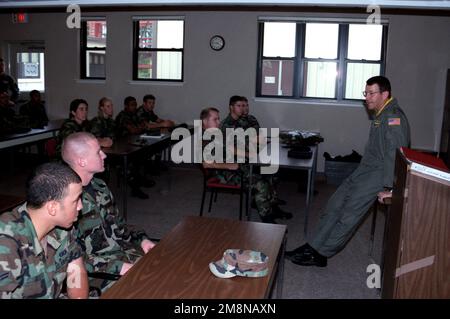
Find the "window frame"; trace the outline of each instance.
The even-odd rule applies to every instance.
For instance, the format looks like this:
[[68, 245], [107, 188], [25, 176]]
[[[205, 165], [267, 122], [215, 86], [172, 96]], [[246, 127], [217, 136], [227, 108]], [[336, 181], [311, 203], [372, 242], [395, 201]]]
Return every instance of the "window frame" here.
[[[92, 21], [105, 21], [107, 27], [107, 22], [106, 17], [84, 17], [81, 19], [80, 38], [80, 79], [85, 80], [106, 80], [106, 62], [107, 46], [108, 30], [106, 33], [106, 40], [105, 47], [88, 47], [87, 42], [87, 22]], [[87, 51], [104, 51], [105, 63], [104, 62], [105, 68], [105, 77], [91, 76], [87, 76], [86, 72], [87, 66], [88, 61], [86, 59], [86, 55]]]
[[[380, 64], [380, 75], [385, 75], [388, 31], [388, 25], [387, 21], [381, 21], [382, 29], [380, 60], [356, 60], [347, 58], [348, 52], [349, 24], [366, 24], [365, 20], [361, 19], [350, 20], [346, 19], [319, 19], [321, 18], [307, 19], [265, 18], [258, 19], [258, 50], [256, 76], [256, 85], [255, 96], [258, 98], [275, 98], [279, 99], [321, 102], [333, 102], [337, 103], [348, 102], [359, 102], [365, 99], [345, 98], [345, 94], [347, 82], [347, 68], [349, 63]], [[306, 23], [333, 23], [339, 25], [337, 55], [337, 59], [319, 58], [305, 58]], [[267, 22], [285, 22], [296, 23], [296, 40], [295, 57], [291, 58], [263, 56], [264, 40], [264, 24]], [[338, 75], [336, 78], [335, 91], [335, 97], [331, 98], [323, 97], [312, 97], [306, 96], [305, 65], [306, 62], [336, 62]], [[262, 95], [263, 60], [277, 60], [275, 61], [293, 60], [294, 62], [292, 95]]]
[[[132, 80], [142, 82], [184, 82], [184, 65], [185, 33], [185, 18], [178, 16], [146, 16], [144, 17], [133, 17], [133, 47], [132, 76]], [[144, 20], [152, 20], [156, 21], [173, 20], [178, 20], [183, 22], [183, 46], [181, 49], [171, 48], [172, 49], [164, 48], [139, 48], [139, 22]], [[181, 79], [170, 79], [154, 78], [150, 79], [142, 78], [138, 78], [138, 57], [141, 52], [181, 52]]]

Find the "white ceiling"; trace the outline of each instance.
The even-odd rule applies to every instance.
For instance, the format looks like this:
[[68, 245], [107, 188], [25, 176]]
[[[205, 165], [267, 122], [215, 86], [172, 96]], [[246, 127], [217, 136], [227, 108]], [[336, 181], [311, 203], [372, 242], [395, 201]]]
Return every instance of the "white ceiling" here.
[[345, 1], [341, 0], [318, 0], [314, 1], [302, 0], [213, 0], [133, 0], [129, 1], [121, 0], [111, 0], [107, 1], [97, 0], [48, 0], [44, 1], [38, 0], [0, 0], [0, 8], [38, 7], [50, 7], [67, 6], [70, 4], [77, 4], [81, 6], [116, 6], [169, 5], [271, 5], [286, 6], [290, 5], [313, 6], [344, 7], [365, 7], [369, 5], [379, 5], [381, 9], [386, 8], [434, 9], [441, 9], [446, 10], [450, 9], [450, 1], [446, 0], [429, 0], [427, 1], [419, 0], [349, 0]]

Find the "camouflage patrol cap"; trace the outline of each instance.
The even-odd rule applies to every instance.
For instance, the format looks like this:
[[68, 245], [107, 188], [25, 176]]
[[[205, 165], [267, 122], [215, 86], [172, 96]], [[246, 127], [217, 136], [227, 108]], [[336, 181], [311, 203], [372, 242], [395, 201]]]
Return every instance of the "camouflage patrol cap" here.
[[268, 256], [261, 252], [251, 250], [233, 249], [227, 249], [224, 253], [222, 259], [218, 261], [209, 263], [209, 268], [214, 275], [220, 278], [231, 278], [236, 276], [251, 277], [262, 277], [267, 275], [268, 271]]

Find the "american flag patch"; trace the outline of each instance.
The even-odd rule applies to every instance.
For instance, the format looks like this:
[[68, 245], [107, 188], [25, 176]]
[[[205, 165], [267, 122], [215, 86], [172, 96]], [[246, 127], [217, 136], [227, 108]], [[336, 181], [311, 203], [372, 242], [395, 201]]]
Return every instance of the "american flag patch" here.
[[400, 125], [400, 118], [389, 118], [388, 121], [388, 125]]

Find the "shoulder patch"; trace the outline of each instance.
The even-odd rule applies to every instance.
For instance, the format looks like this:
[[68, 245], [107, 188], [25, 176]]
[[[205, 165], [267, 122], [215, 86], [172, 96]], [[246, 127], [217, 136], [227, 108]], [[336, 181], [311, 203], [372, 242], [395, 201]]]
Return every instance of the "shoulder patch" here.
[[401, 123], [401, 122], [400, 118], [389, 118], [388, 120], [388, 124], [389, 126], [396, 125], [400, 125]]

